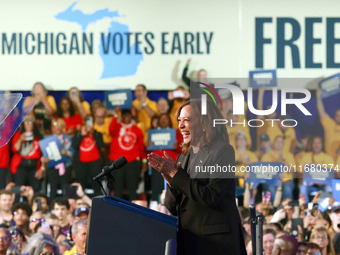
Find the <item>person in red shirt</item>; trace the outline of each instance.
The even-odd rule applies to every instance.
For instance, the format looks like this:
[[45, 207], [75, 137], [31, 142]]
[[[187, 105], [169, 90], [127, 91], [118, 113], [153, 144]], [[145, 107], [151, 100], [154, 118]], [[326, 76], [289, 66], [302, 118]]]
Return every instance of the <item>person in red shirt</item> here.
[[85, 187], [90, 187], [94, 189], [95, 195], [99, 195], [101, 193], [100, 186], [96, 183], [93, 182], [93, 178], [101, 171], [104, 161], [104, 157], [102, 151], [104, 147], [103, 139], [102, 134], [93, 129], [93, 123], [92, 125], [88, 122], [85, 123], [87, 124], [81, 127], [81, 131], [77, 132], [73, 139], [72, 146], [75, 150], [74, 162], [75, 172], [75, 176], [76, 182], [79, 182], [82, 186], [85, 191]]
[[8, 142], [7, 144], [2, 147], [0, 147], [0, 190], [5, 189], [7, 182], [7, 178], [9, 171], [10, 152], [10, 147]]
[[37, 127], [33, 116], [27, 116], [24, 121], [21, 125], [20, 131], [18, 131], [14, 134], [12, 142], [12, 150], [15, 154], [12, 159], [11, 165], [11, 169], [14, 174], [14, 177], [16, 185], [19, 186], [25, 185], [32, 186], [35, 192], [39, 191], [40, 187], [40, 180], [43, 174], [43, 168], [41, 168], [41, 164], [40, 160], [42, 155], [40, 148], [39, 141], [42, 138]]
[[57, 109], [57, 113], [56, 115], [64, 120], [66, 125], [66, 133], [67, 135], [71, 135], [73, 137], [76, 132], [80, 131], [81, 126], [83, 125], [83, 121], [81, 115], [75, 112], [75, 110], [74, 105], [68, 97], [63, 97], [61, 99]]
[[110, 125], [109, 129], [112, 139], [110, 149], [109, 159], [114, 161], [123, 156], [125, 157], [128, 163], [123, 167], [113, 172], [113, 176], [115, 180], [114, 188], [115, 196], [122, 197], [122, 191], [125, 185], [128, 191], [128, 196], [130, 201], [138, 199], [136, 191], [138, 187], [139, 179], [142, 169], [144, 173], [147, 169], [146, 152], [143, 140], [143, 135], [141, 130], [136, 125], [132, 124], [132, 115], [130, 109], [124, 109], [122, 112], [122, 120], [119, 124], [116, 117], [114, 117]]

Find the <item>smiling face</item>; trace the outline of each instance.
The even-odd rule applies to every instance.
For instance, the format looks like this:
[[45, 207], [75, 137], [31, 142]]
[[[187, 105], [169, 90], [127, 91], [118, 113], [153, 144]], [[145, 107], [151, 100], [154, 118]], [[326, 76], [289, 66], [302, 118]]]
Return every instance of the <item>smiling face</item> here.
[[314, 154], [318, 154], [322, 152], [322, 141], [321, 137], [315, 137], [313, 140], [312, 145], [312, 149]]
[[181, 110], [178, 119], [179, 129], [183, 137], [183, 140], [184, 144], [189, 144], [191, 139], [190, 126], [190, 105], [185, 105]]

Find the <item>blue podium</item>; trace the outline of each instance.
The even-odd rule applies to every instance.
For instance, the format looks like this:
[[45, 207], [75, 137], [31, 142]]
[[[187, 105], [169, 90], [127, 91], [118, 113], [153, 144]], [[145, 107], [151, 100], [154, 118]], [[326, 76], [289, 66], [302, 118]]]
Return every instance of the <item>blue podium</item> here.
[[156, 255], [165, 254], [165, 250], [169, 250], [169, 243], [173, 244], [176, 239], [177, 227], [177, 218], [154, 211], [132, 203], [128, 201], [115, 197], [110, 197], [98, 196], [93, 199], [88, 231], [87, 250], [86, 254], [91, 255], [98, 254], [132, 255], [141, 254]]

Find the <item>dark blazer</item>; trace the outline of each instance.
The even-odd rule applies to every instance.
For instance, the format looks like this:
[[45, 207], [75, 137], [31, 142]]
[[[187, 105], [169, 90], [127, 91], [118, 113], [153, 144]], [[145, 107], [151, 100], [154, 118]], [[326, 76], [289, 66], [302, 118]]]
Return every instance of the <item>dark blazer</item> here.
[[168, 209], [174, 216], [178, 216], [179, 225], [178, 238], [178, 254], [238, 254], [246, 254], [241, 222], [235, 200], [235, 182], [232, 174], [220, 176], [229, 178], [212, 178], [217, 177], [209, 174], [195, 173], [196, 166], [224, 166], [235, 166], [235, 154], [233, 148], [228, 144], [220, 140], [216, 140], [207, 148], [201, 149], [193, 156], [193, 151], [187, 156], [181, 154], [177, 159], [176, 163], [181, 162], [182, 167], [176, 174], [166, 192], [165, 204]]

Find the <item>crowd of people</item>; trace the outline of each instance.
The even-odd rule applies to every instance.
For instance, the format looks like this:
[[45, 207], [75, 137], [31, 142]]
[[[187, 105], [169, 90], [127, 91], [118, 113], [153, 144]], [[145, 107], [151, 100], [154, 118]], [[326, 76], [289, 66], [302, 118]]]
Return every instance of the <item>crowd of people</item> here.
[[[37, 81], [32, 88], [31, 96], [37, 101], [32, 111], [24, 120], [8, 144], [0, 148], [0, 254], [85, 254], [85, 246], [88, 214], [91, 207], [91, 197], [101, 194], [100, 186], [92, 180], [104, 166], [124, 155], [128, 162], [124, 167], [113, 172], [114, 182], [113, 195], [168, 213], [164, 206], [164, 180], [160, 173], [148, 165], [147, 156], [149, 143], [147, 130], [176, 128], [176, 141], [172, 149], [165, 150], [174, 161], [181, 152], [182, 135], [178, 130], [176, 111], [190, 96], [189, 90], [184, 86], [180, 86], [174, 91], [169, 92], [167, 99], [162, 97], [155, 101], [149, 99], [146, 85], [138, 84], [134, 90], [135, 98], [132, 109], [107, 109], [104, 102], [93, 98], [91, 103], [83, 98], [81, 91], [73, 86], [58, 103], [48, 92], [43, 83]], [[302, 175], [297, 178], [288, 172], [283, 175], [277, 185], [265, 183], [254, 185], [242, 171], [236, 171], [237, 184], [236, 191], [237, 201], [244, 229], [245, 240], [248, 254], [252, 254], [252, 245], [250, 229], [249, 204], [255, 204], [256, 211], [264, 216], [263, 246], [265, 254], [340, 254], [340, 201], [336, 201], [332, 196], [330, 184], [324, 183], [306, 183]], [[287, 165], [316, 165], [331, 164], [340, 167], [340, 108], [333, 117], [328, 115], [323, 104], [321, 90], [316, 91], [318, 115], [324, 130], [324, 137], [305, 134], [298, 141], [294, 127], [285, 127], [280, 121], [273, 122], [265, 121], [265, 125], [256, 129], [255, 136], [246, 125], [230, 125], [230, 120], [227, 125], [230, 143], [234, 149], [237, 169], [255, 162], [277, 162]], [[60, 140], [63, 162], [52, 166], [48, 163], [52, 160], [43, 156], [39, 141], [51, 135], [56, 135]], [[221, 110], [225, 119], [242, 122], [247, 116], [233, 115], [232, 106], [232, 96], [223, 100]], [[264, 88], [260, 88], [258, 92], [257, 105], [258, 109], [263, 109]], [[206, 70], [198, 71], [198, 79], [208, 83]], [[276, 112], [267, 116], [257, 116], [261, 119], [282, 119], [286, 116], [276, 116]], [[322, 211], [318, 206], [318, 202], [327, 197], [327, 209]], [[183, 72], [183, 81], [189, 86], [191, 81], [187, 76], [188, 64]], [[156, 154], [164, 156], [164, 150], [152, 150]], [[339, 171], [334, 170], [336, 178]]]

